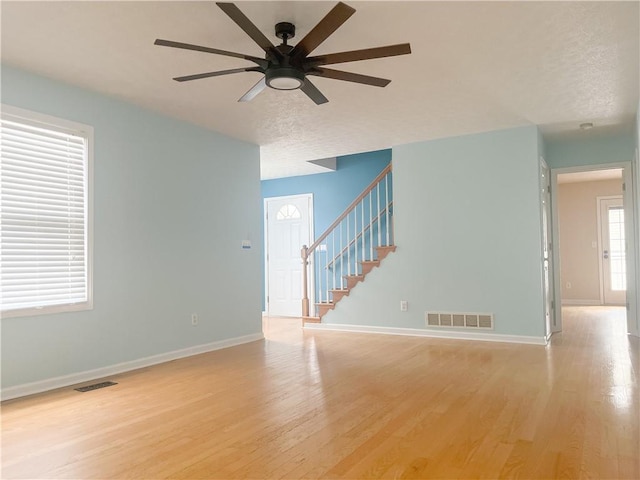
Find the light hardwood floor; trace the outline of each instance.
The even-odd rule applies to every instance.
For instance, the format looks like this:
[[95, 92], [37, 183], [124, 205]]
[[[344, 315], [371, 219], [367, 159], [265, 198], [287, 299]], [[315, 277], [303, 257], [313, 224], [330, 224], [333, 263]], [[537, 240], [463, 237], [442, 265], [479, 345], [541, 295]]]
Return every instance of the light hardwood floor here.
[[81, 394], [69, 388], [3, 403], [2, 408], [2, 478], [150, 479], [265, 478], [640, 478], [638, 367], [638, 339], [625, 336], [623, 310], [594, 307], [565, 309], [565, 332], [554, 336], [549, 347], [481, 342], [300, 330], [299, 320], [268, 319], [264, 322], [267, 340], [176, 361], [112, 377], [119, 385]]

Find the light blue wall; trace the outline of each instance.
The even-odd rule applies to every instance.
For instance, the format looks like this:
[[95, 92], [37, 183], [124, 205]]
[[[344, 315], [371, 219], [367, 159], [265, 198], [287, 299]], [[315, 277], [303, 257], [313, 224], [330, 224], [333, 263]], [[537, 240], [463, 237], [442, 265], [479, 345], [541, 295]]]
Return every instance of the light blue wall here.
[[638, 107], [638, 111], [636, 115], [636, 119], [635, 132], [636, 136], [635, 137], [636, 143], [636, 147], [639, 151], [640, 149], [640, 103], [639, 101]]
[[391, 150], [383, 150], [337, 157], [337, 171], [318, 174], [292, 177], [261, 181], [263, 198], [309, 193], [313, 193], [314, 205], [314, 229], [316, 236], [320, 235], [375, 178], [391, 161]]
[[[95, 133], [94, 186], [94, 307], [92, 311], [53, 315], [2, 319], [2, 384], [4, 388], [84, 371], [207, 343], [261, 332], [260, 285], [261, 251], [261, 209], [258, 147], [148, 112], [128, 104], [6, 67], [2, 68], [2, 103], [92, 125]], [[241, 240], [251, 238], [256, 249], [241, 250]], [[192, 328], [190, 318], [192, 312], [199, 313], [200, 325]]]
[[628, 162], [632, 160], [634, 148], [633, 132], [605, 136], [597, 135], [581, 138], [550, 140], [546, 142], [546, 154], [545, 158], [550, 168], [558, 168], [593, 165], [609, 163]]
[[[425, 329], [424, 311], [455, 312], [486, 312], [495, 314], [495, 333], [542, 338], [544, 333], [539, 192], [538, 132], [535, 126], [399, 146], [393, 148], [396, 252], [392, 254], [326, 316], [322, 323], [348, 324]], [[399, 300], [409, 301], [409, 311], [400, 313]]]
[[550, 168], [548, 159], [547, 158], [546, 143], [541, 132], [538, 130], [537, 136], [538, 142], [538, 153], [545, 161], [549, 167]]

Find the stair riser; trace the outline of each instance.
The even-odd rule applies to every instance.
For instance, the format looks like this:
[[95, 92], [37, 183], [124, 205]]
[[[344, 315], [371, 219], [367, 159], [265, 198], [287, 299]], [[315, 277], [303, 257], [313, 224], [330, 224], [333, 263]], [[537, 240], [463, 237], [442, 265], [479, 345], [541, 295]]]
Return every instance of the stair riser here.
[[396, 248], [395, 244], [392, 246], [388, 246], [376, 247], [377, 253], [377, 257], [378, 261], [380, 261], [386, 257], [389, 253], [394, 252], [395, 252]]
[[363, 277], [359, 276], [358, 277], [350, 276], [352, 277], [347, 277], [347, 288], [351, 289], [355, 287], [357, 284], [358, 283], [363, 280]]
[[319, 315], [321, 319], [326, 313], [334, 308], [334, 306], [333, 304], [329, 306], [327, 305], [322, 305], [318, 306], [318, 315]]
[[348, 291], [344, 292], [338, 292], [334, 291], [332, 292], [333, 302], [334, 304], [340, 301], [344, 296], [348, 296], [349, 292]]
[[362, 275], [366, 275], [371, 272], [371, 270], [379, 265], [379, 261], [371, 261], [369, 262], [362, 262], [361, 265]]

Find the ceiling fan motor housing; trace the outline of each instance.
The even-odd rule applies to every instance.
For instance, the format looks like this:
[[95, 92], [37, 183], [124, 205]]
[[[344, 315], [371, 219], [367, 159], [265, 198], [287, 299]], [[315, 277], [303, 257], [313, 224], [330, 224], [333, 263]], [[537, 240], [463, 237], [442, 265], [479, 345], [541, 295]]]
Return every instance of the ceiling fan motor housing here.
[[281, 22], [276, 25], [276, 34], [283, 39], [283, 43], [275, 48], [280, 54], [279, 58], [272, 53], [267, 54], [269, 65], [265, 72], [265, 76], [266, 84], [273, 89], [282, 90], [294, 90], [299, 88], [304, 84], [305, 78], [305, 73], [300, 64], [290, 55], [293, 50], [292, 46], [286, 44], [286, 39], [293, 35], [295, 31], [295, 26], [287, 22]]

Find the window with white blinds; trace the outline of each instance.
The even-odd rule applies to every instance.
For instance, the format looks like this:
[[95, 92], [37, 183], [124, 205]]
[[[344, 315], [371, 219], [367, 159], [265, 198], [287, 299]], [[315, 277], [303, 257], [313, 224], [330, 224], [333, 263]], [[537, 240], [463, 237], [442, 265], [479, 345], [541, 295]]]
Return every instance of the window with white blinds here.
[[91, 308], [89, 187], [92, 131], [90, 127], [3, 106], [0, 122], [0, 296], [3, 316], [21, 316]]

